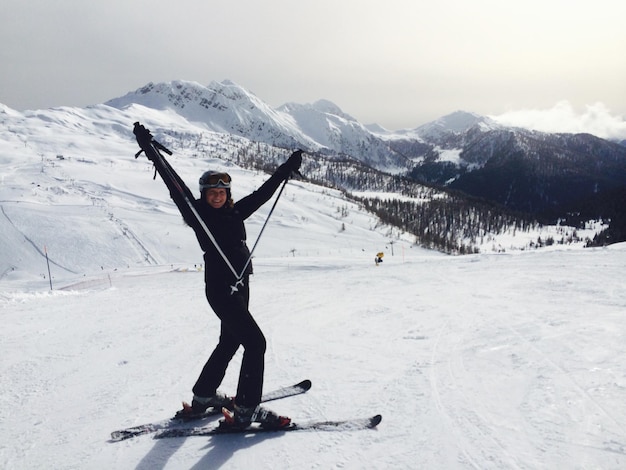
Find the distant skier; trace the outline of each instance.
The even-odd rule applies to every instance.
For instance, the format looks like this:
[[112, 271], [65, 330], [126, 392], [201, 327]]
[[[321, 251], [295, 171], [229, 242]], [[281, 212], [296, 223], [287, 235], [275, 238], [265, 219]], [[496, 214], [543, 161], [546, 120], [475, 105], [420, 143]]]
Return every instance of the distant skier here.
[[[168, 163], [154, 161], [156, 169], [163, 179], [185, 221], [194, 231], [204, 253], [205, 267], [205, 293], [209, 303], [221, 322], [219, 342], [206, 363], [193, 389], [194, 396], [190, 406], [186, 404], [180, 413], [193, 415], [201, 413], [210, 407], [226, 407], [235, 409], [227, 418], [228, 424], [244, 428], [255, 422], [267, 427], [281, 427], [289, 424], [290, 420], [260, 406], [264, 374], [265, 337], [249, 311], [249, 276], [252, 271], [244, 221], [271, 198], [282, 182], [298, 171], [302, 160], [302, 150], [297, 150], [291, 155], [259, 189], [235, 203], [231, 196], [231, 178], [227, 173], [208, 171], [199, 178], [200, 199], [195, 199], [189, 189]], [[227, 367], [240, 345], [244, 348], [236, 396], [234, 402], [224, 394], [217, 391], [225, 375]], [[150, 133], [142, 125], [134, 131], [142, 149], [141, 132]], [[244, 271], [242, 279], [235, 279], [233, 268], [238, 272]], [[201, 220], [196, 217], [186, 200], [192, 201], [193, 207]], [[210, 238], [202, 224], [206, 225], [215, 240]]]
[[383, 252], [380, 252], [376, 254], [375, 258], [375, 262], [376, 266], [383, 262], [383, 258], [384, 254]]

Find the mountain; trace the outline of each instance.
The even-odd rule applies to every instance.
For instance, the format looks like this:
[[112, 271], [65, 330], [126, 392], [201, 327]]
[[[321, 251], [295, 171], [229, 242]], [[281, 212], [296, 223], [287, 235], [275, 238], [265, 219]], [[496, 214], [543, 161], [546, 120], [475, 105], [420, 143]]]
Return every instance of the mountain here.
[[[481, 122], [462, 132], [447, 131], [438, 133], [430, 142], [433, 147], [413, 169], [411, 175], [415, 180], [445, 185], [472, 195], [494, 201], [512, 209], [533, 214], [558, 215], [598, 193], [626, 186], [626, 147], [588, 134], [550, 134], [517, 128], [487, 127]], [[454, 155], [456, 159], [449, 159], [449, 155]]]
[[[132, 122], [140, 121], [149, 127], [159, 141], [173, 151], [170, 162], [195, 193], [197, 177], [209, 168], [230, 172], [236, 182], [235, 199], [258, 187], [265, 174], [287, 159], [292, 149], [280, 148], [231, 133], [212, 130], [203, 122], [189, 120], [174, 110], [168, 97], [157, 93], [141, 105], [130, 101], [120, 108], [102, 104], [81, 108], [65, 107], [19, 112], [4, 106], [0, 109], [0, 163], [2, 170], [0, 194], [0, 278], [46, 277], [46, 264], [70, 277], [100, 269], [196, 262], [201, 256], [193, 237], [186, 237], [188, 231], [160, 182], [153, 181], [153, 167], [143, 157], [133, 158], [138, 149], [132, 130]], [[581, 224], [576, 227], [542, 226], [528, 218], [509, 213], [504, 208], [440, 188], [422, 184], [401, 175], [380, 171], [350, 156], [328, 152], [308, 153], [301, 169], [308, 182], [292, 182], [272, 224], [282, 228], [269, 243], [261, 244], [281, 253], [301, 249], [286, 242], [302, 231], [310, 232], [323, 250], [342, 241], [344, 250], [379, 251], [379, 246], [402, 239], [416, 245], [450, 253], [464, 253], [526, 249], [544, 245], [537, 240], [581, 246], [598, 232], [598, 226]], [[304, 115], [326, 116], [324, 121], [352, 122], [328, 101], [300, 107]], [[356, 231], [372, 231], [372, 247], [356, 247], [350, 234]], [[182, 108], [189, 116], [201, 110], [188, 103]], [[240, 94], [240, 101], [250, 103], [255, 97]], [[250, 232], [257, 230], [260, 219], [253, 220]], [[323, 220], [327, 229], [321, 230], [316, 225]], [[232, 117], [238, 108], [231, 104]]]
[[179, 80], [160, 84], [151, 83], [122, 97], [109, 100], [104, 104], [123, 110], [138, 104], [153, 109], [173, 111], [192, 122], [200, 123], [209, 130], [216, 132], [229, 133], [282, 148], [302, 148], [307, 151], [350, 156], [380, 169], [397, 172], [407, 171], [407, 160], [389, 148], [387, 144], [370, 132], [367, 128], [330, 101], [320, 100], [313, 104], [302, 104], [289, 103], [275, 109], [242, 87], [231, 81], [213, 82], [206, 87], [194, 82]]
[[582, 220], [601, 219], [610, 221], [610, 227], [606, 235], [595, 239], [597, 244], [626, 240], [626, 207], [615, 200], [621, 201], [626, 190], [626, 146], [587, 134], [553, 134], [503, 126], [486, 117], [459, 111], [415, 129], [385, 136], [395, 150], [400, 150], [414, 161], [414, 165], [408, 175], [416, 181], [450, 188], [537, 218], [545, 223], [555, 223], [560, 220], [574, 226]]
[[151, 83], [119, 98], [109, 100], [104, 104], [120, 109], [126, 109], [138, 104], [150, 108], [164, 111], [170, 110], [192, 122], [200, 123], [209, 130], [222, 133], [230, 133], [288, 148], [292, 148], [306, 143], [308, 149], [316, 144], [295, 127], [288, 116], [268, 105], [248, 91], [228, 80], [222, 83], [212, 82], [207, 88], [195, 82], [177, 80], [163, 83]]
[[475, 127], [487, 130], [500, 127], [496, 122], [489, 118], [475, 113], [461, 111], [457, 111], [429, 123], [423, 125], [415, 129], [415, 133], [425, 140], [432, 142], [444, 143], [447, 138], [452, 136], [462, 134]]
[[444, 186], [503, 205], [510, 209], [553, 219], [565, 216], [565, 210], [600, 192], [613, 190], [626, 185], [626, 147], [594, 136], [582, 134], [549, 134], [518, 128], [504, 127], [488, 117], [465, 111], [457, 111], [414, 129], [388, 131], [377, 125], [365, 126], [330, 101], [320, 100], [312, 104], [289, 103], [273, 108], [253, 94], [232, 81], [212, 82], [206, 87], [197, 83], [179, 80], [165, 83], [151, 83], [122, 97], [106, 101], [107, 105], [123, 110], [139, 105], [152, 109], [172, 112], [201, 127], [214, 132], [227, 133], [280, 148], [302, 148], [310, 152], [337, 158], [353, 159], [378, 170], [399, 175], [406, 175], [421, 183]]
[[[80, 108], [63, 107], [21, 112], [0, 106], [0, 162], [2, 169], [0, 229], [3, 258], [0, 276], [21, 265], [26, 258], [41, 258], [43, 245], [64, 246], [66, 221], [80, 233], [95, 220], [103, 227], [102, 237], [117, 237], [120, 246], [115, 254], [101, 252], [98, 240], [83, 240], [72, 248], [70, 260], [61, 264], [74, 273], [93, 265], [121, 265], [136, 262], [137, 253], [145, 263], [162, 263], [179, 249], [174, 238], [169, 254], [155, 253], [150, 249], [155, 231], [143, 233], [129, 207], [168, 213], [179, 221], [173, 210], [145, 177], [150, 168], [146, 161], [129, 159], [137, 150], [132, 133], [132, 123], [139, 120], [153, 130], [155, 137], [174, 152], [173, 163], [194, 190], [193, 181], [209, 166], [235, 172], [271, 171], [296, 147], [309, 149], [302, 169], [310, 182], [342, 191], [341, 199], [377, 215], [372, 227], [392, 227], [410, 235], [416, 244], [450, 253], [520, 249], [543, 245], [537, 239], [563, 243], [582, 243], [602, 229], [586, 222], [601, 217], [614, 221], [622, 214], [616, 204], [605, 210], [609, 197], [598, 197], [585, 214], [588, 218], [567, 219], [569, 227], [555, 227], [556, 218], [575, 213], [581, 204], [570, 194], [586, 196], [584, 192], [618, 188], [623, 176], [623, 148], [592, 136], [555, 135], [505, 128], [479, 115], [460, 111], [418, 128], [392, 132], [375, 125], [366, 127], [326, 99], [308, 105], [289, 103], [275, 109], [233, 82], [212, 83], [208, 88], [192, 82], [177, 81], [148, 85], [104, 104]], [[532, 211], [547, 201], [553, 216], [546, 228], [539, 227], [531, 214], [512, 214], [508, 208]], [[345, 218], [344, 202], [332, 202], [338, 214]], [[614, 231], [606, 240], [619, 241], [620, 236]]]
[[521, 130], [490, 131], [465, 147], [462, 157], [481, 165], [479, 169], [469, 172], [455, 180], [450, 186], [468, 193], [500, 202], [513, 209], [536, 214], [558, 213], [564, 208], [585, 200], [598, 193], [626, 186], [626, 148], [588, 134], [550, 134]]

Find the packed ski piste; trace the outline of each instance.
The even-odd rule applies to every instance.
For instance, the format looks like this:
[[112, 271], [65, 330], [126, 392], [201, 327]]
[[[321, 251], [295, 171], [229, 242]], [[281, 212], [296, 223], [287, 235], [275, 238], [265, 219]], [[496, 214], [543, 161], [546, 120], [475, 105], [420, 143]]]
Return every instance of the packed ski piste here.
[[[297, 150], [255, 191], [235, 203], [231, 194], [231, 178], [228, 173], [209, 170], [203, 173], [199, 180], [200, 198], [196, 198], [162, 153], [172, 155], [171, 151], [155, 139], [147, 128], [137, 122], [132, 130], [141, 149], [134, 157], [138, 158], [142, 153], [154, 164], [155, 172], [161, 176], [186, 224], [193, 229], [204, 255], [205, 269], [205, 294], [209, 304], [221, 322], [219, 341], [206, 363], [192, 390], [193, 396], [191, 403], [183, 402], [183, 407], [169, 419], [113, 431], [110, 440], [115, 442], [153, 432], [155, 438], [164, 438], [238, 433], [283, 432], [301, 430], [352, 431], [376, 427], [382, 420], [381, 414], [352, 419], [297, 422], [286, 416], [280, 415], [262, 405], [267, 402], [302, 394], [311, 389], [312, 383], [308, 380], [263, 394], [265, 337], [248, 309], [250, 293], [249, 276], [253, 273], [252, 262], [254, 251], [289, 179], [294, 176], [302, 177], [299, 171], [302, 160], [302, 150]], [[248, 249], [244, 221], [269, 200], [277, 190], [278, 194], [252, 249]], [[240, 346], [244, 349], [236, 394], [232, 396], [218, 391], [230, 362]], [[212, 417], [221, 415], [218, 425], [202, 423]]]

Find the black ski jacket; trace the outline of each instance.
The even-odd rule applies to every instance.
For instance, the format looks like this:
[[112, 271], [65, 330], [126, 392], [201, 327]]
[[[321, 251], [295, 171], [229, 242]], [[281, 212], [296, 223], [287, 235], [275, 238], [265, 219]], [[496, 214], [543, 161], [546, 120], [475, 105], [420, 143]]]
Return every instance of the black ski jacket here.
[[[194, 231], [201, 248], [204, 252], [206, 279], [219, 280], [229, 283], [237, 279], [215, 247], [189, 205], [191, 204], [209, 230], [239, 276], [250, 255], [246, 242], [246, 233], [244, 221], [266, 202], [268, 201], [280, 185], [290, 175], [290, 171], [286, 164], [281, 165], [271, 177], [259, 188], [230, 207], [228, 201], [221, 209], [214, 209], [202, 199], [196, 199], [183, 181], [163, 157], [163, 162], [155, 161], [155, 167], [169, 189], [171, 197], [179, 209], [185, 221]], [[249, 263], [244, 276], [252, 273], [252, 263]]]

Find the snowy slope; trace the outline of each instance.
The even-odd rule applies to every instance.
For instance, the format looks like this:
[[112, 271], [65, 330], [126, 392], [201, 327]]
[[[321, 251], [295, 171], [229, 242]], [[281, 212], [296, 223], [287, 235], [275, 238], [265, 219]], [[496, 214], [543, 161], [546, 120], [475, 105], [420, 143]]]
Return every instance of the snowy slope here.
[[[0, 250], [0, 279], [42, 278], [48, 274], [43, 254], [46, 247], [52, 266], [52, 275], [57, 278], [136, 266], [202, 262], [202, 258], [193, 234], [184, 224], [160, 179], [153, 181], [152, 165], [144, 158], [134, 159], [138, 147], [132, 134], [132, 123], [138, 119], [157, 132], [164, 128], [185, 136], [176, 144], [171, 162], [193, 191], [197, 191], [197, 178], [208, 168], [230, 171], [234, 179], [233, 195], [237, 200], [256, 188], [269, 176], [241, 169], [217, 157], [234, 154], [250, 141], [241, 143], [226, 135], [211, 133], [196, 127], [179, 115], [134, 105], [123, 111], [104, 105], [89, 108], [60, 108], [23, 113], [4, 112], [0, 144], [1, 181], [0, 190]], [[294, 234], [305, 229], [305, 238], [316, 236], [320, 247], [327, 247], [327, 254], [341, 249], [368, 250], [372, 256], [388, 242], [390, 229], [383, 227], [373, 230], [378, 220], [343, 198], [341, 194], [302, 182], [292, 181], [287, 188], [272, 221], [274, 235], [281, 240], [294, 240], [294, 244], [272, 243], [271, 236], [260, 243], [257, 254], [262, 255], [265, 249], [275, 255], [288, 256], [293, 250], [307, 252]], [[269, 205], [249, 220], [249, 236], [253, 242], [269, 209]], [[193, 148], [178, 148], [199, 137], [210, 151], [200, 154]], [[282, 158], [286, 159], [291, 152], [285, 149]]]
[[[203, 273], [158, 266], [109, 273], [86, 284], [77, 279], [50, 293], [44, 282], [2, 283], [0, 306], [3, 326], [0, 397], [0, 467], [7, 469], [53, 468], [57, 469], [320, 468], [378, 469], [385, 468], [484, 469], [624, 468], [626, 464], [626, 385], [623, 268], [626, 262], [626, 245], [598, 249], [450, 257], [404, 248], [376, 267], [368, 253], [258, 258], [253, 282], [251, 308], [268, 338], [266, 385], [268, 389], [309, 377], [315, 385], [306, 395], [273, 403], [272, 408], [295, 419], [344, 418], [380, 412], [384, 418], [377, 430], [341, 433], [292, 433], [250, 437], [225, 436], [154, 441], [148, 436], [113, 444], [106, 441], [113, 429], [166, 417], [176, 409], [181, 399], [190, 399], [190, 388], [217, 339], [218, 322], [203, 299]], [[234, 391], [239, 354], [225, 378], [224, 390]], [[308, 241], [310, 252], [322, 248]]]

